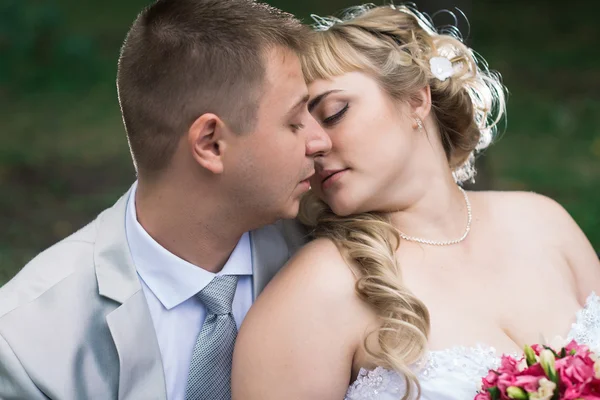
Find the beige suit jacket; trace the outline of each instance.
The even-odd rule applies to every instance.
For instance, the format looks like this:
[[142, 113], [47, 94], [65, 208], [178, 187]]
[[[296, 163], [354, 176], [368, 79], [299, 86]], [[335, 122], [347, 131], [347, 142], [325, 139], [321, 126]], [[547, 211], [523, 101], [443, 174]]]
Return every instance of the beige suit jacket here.
[[[89, 225], [41, 253], [23, 268], [13, 279], [0, 289], [0, 400], [32, 400], [45, 399], [76, 400], [99, 399], [139, 400], [166, 399], [165, 381], [158, 344], [150, 314], [127, 243], [125, 229], [125, 214], [129, 191], [112, 207], [104, 211]], [[294, 221], [281, 222], [250, 232], [252, 255], [254, 296], [256, 297], [296, 249], [303, 243], [305, 235]]]

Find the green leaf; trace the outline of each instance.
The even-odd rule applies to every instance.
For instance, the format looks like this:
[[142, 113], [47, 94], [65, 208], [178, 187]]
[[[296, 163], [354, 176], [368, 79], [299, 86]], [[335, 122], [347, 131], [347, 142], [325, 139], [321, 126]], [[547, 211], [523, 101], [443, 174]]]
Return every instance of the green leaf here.
[[487, 388], [488, 393], [490, 393], [491, 399], [494, 400], [500, 400], [500, 395], [501, 395], [500, 391], [497, 387]]
[[524, 349], [524, 353], [526, 358], [527, 366], [529, 367], [537, 363], [535, 353], [531, 347], [527, 345], [525, 345]]
[[510, 399], [523, 400], [527, 400], [529, 396], [525, 390], [521, 388], [514, 386], [509, 386], [506, 391], [507, 395]]

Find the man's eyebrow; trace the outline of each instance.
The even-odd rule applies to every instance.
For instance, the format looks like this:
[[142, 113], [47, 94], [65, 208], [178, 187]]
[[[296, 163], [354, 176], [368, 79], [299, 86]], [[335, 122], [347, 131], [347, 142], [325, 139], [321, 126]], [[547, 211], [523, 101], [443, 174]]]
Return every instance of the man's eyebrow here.
[[312, 112], [315, 107], [325, 98], [329, 95], [333, 93], [339, 92], [342, 90], [330, 90], [325, 92], [324, 92], [317, 96], [309, 102], [308, 107], [309, 112]]
[[309, 94], [305, 94], [293, 107], [292, 106], [288, 112], [288, 114], [292, 114], [294, 111], [303, 106], [307, 103], [310, 97]]

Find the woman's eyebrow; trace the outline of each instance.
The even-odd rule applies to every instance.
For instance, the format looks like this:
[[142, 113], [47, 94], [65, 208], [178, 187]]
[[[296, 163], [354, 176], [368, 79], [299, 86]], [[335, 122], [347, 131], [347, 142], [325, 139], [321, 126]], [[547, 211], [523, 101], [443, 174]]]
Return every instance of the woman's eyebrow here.
[[310, 112], [325, 98], [329, 95], [333, 93], [339, 92], [342, 90], [329, 90], [320, 94], [310, 101], [308, 105], [308, 111]]

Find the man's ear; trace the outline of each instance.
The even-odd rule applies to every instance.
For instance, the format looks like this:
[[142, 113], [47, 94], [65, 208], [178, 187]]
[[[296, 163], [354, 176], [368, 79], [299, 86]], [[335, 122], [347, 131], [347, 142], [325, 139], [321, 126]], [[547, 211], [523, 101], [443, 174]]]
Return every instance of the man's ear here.
[[226, 127], [223, 121], [217, 115], [210, 113], [206, 113], [196, 119], [189, 129], [187, 136], [192, 156], [196, 162], [207, 170], [215, 174], [219, 174], [223, 172], [224, 167], [223, 162], [223, 155], [226, 148], [226, 144], [224, 138]]
[[412, 114], [417, 117], [424, 121], [431, 111], [431, 90], [429, 84], [416, 92], [410, 99], [410, 103]]

